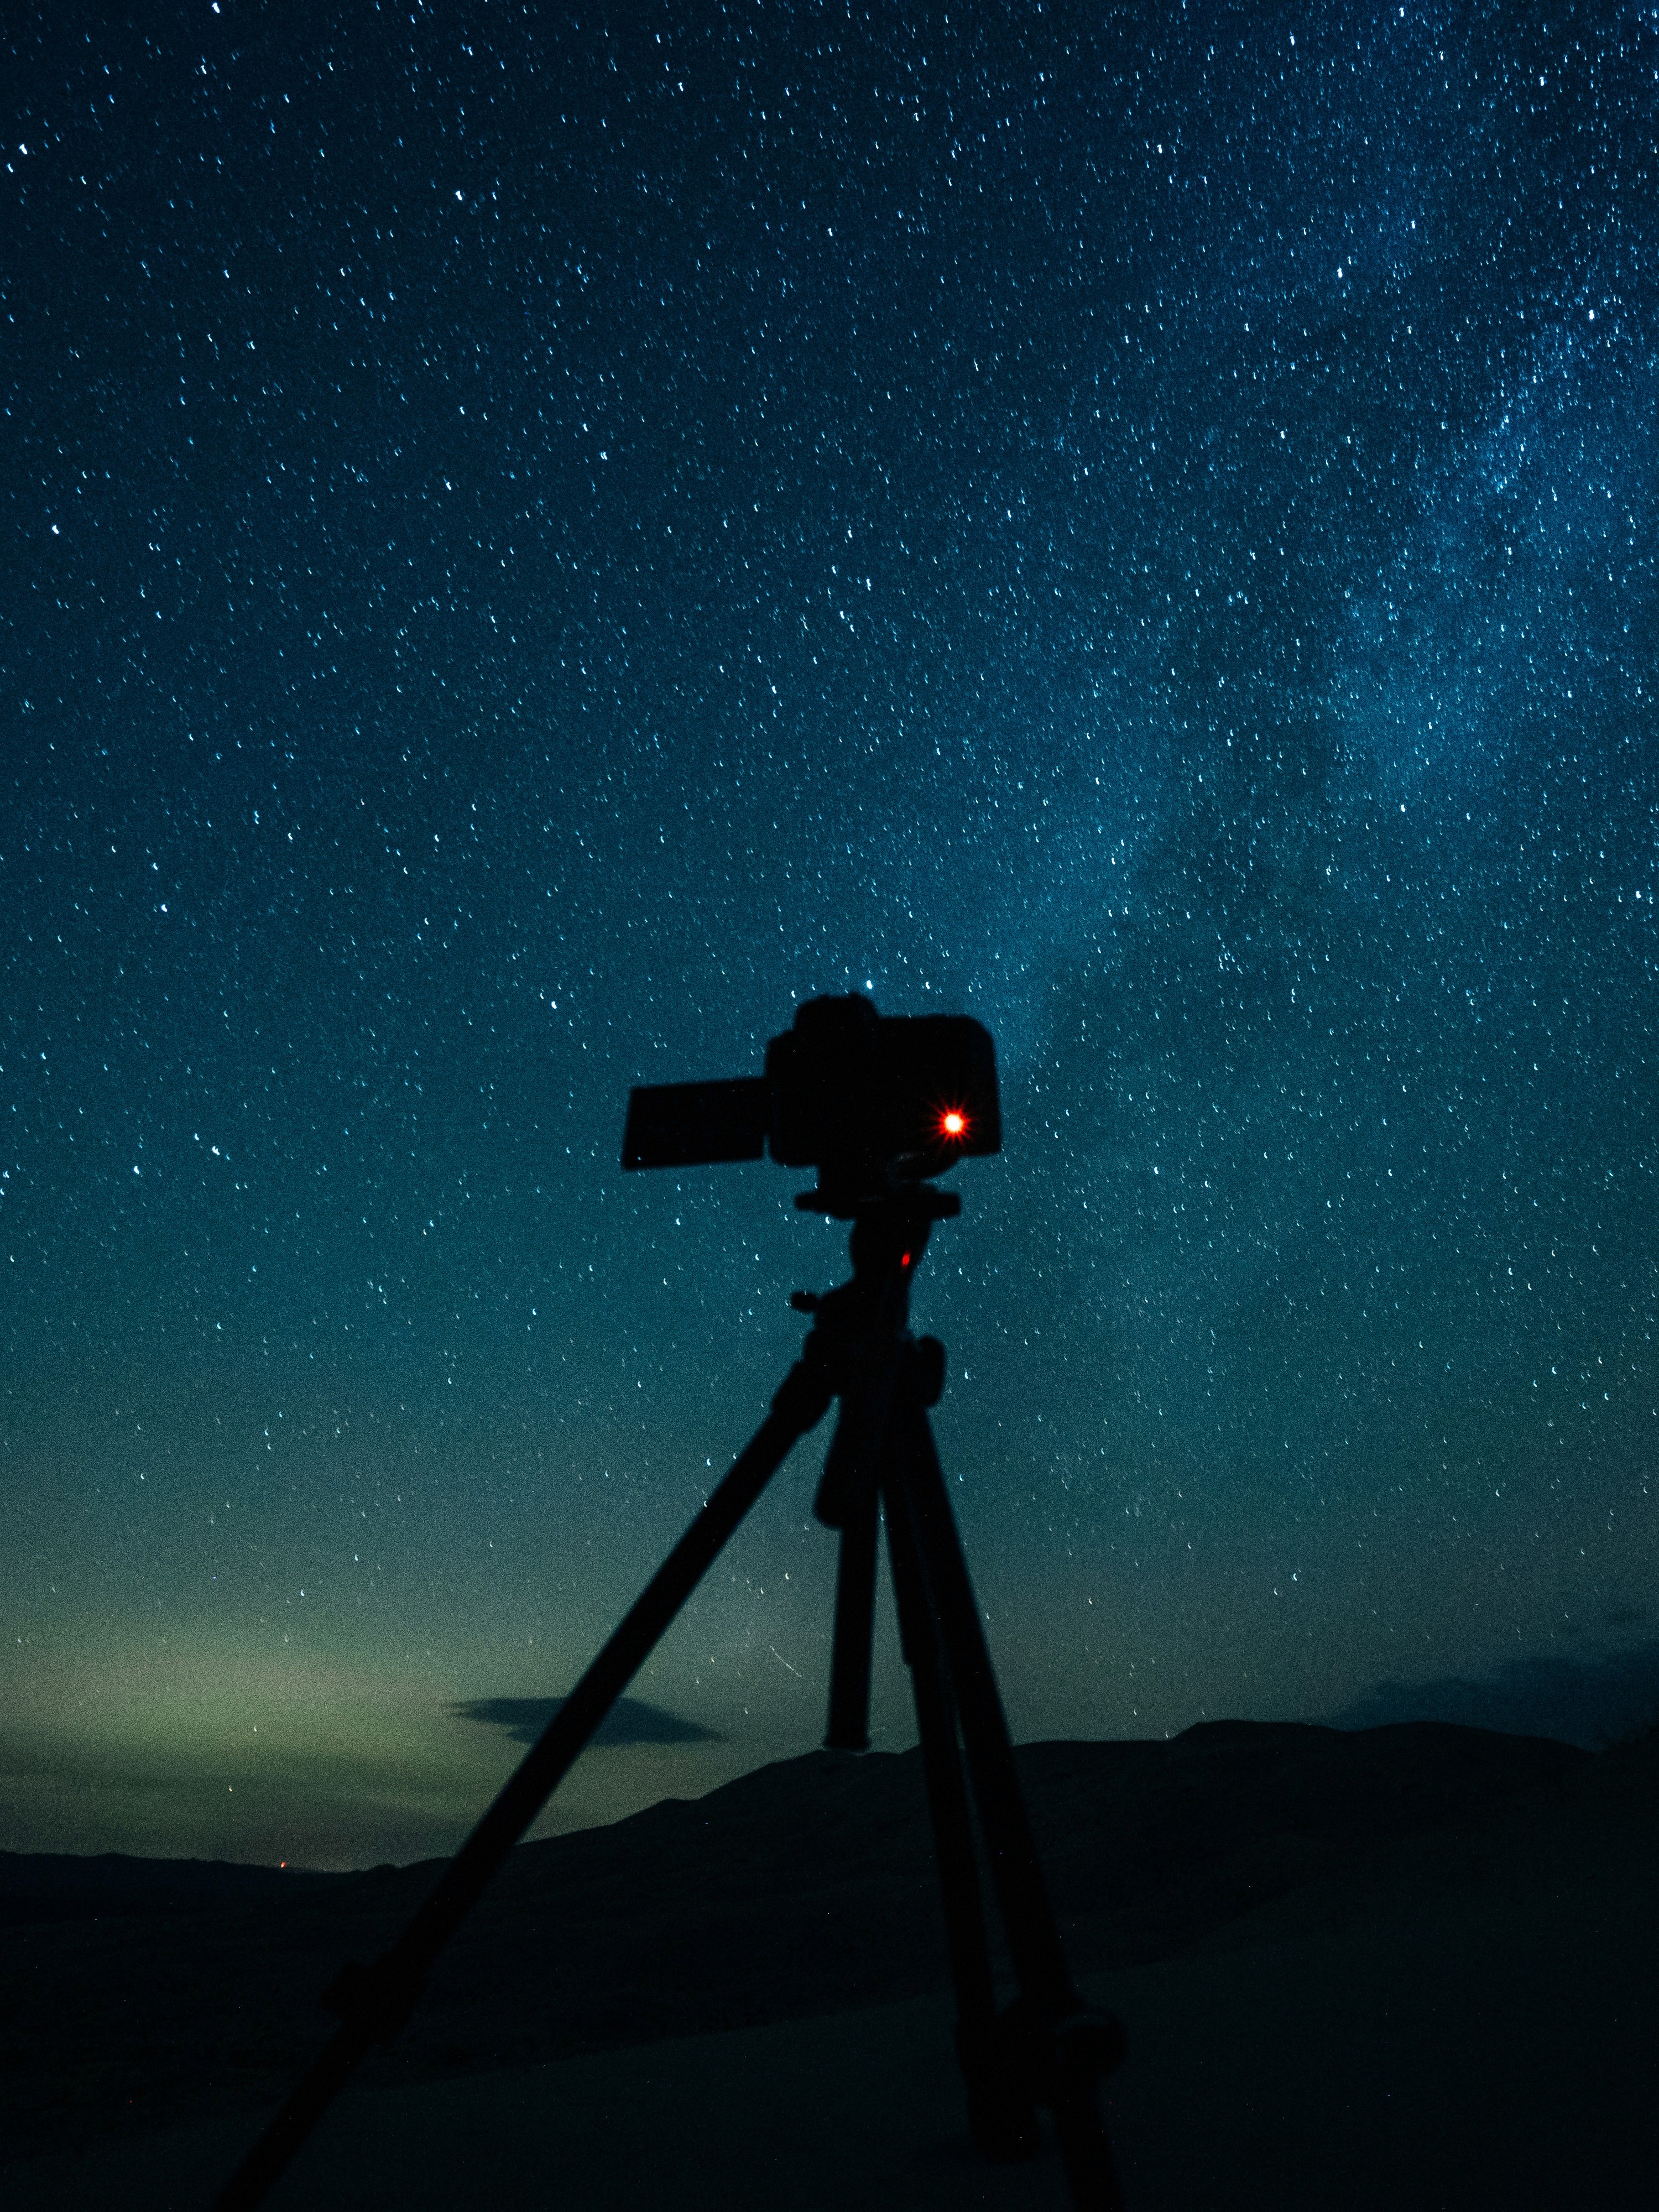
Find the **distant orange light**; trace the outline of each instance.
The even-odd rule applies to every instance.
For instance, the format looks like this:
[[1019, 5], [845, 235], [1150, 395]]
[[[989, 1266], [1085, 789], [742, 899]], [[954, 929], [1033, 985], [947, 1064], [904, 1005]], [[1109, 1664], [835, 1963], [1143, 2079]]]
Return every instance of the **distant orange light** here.
[[968, 1124], [966, 1115], [961, 1109], [951, 1109], [944, 1112], [939, 1119], [941, 1134], [954, 1138], [965, 1134]]

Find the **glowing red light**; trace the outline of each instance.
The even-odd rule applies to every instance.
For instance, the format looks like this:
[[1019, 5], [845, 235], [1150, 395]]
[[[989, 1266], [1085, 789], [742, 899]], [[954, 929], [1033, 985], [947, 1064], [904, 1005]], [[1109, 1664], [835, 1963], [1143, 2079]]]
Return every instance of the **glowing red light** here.
[[902, 1255], [901, 1264], [902, 1267], [908, 1268], [911, 1262], [911, 1254], [908, 1250]]
[[966, 1133], [969, 1121], [964, 1112], [958, 1109], [949, 1109], [941, 1113], [939, 1121], [939, 1131], [942, 1135], [951, 1138], [959, 1138]]

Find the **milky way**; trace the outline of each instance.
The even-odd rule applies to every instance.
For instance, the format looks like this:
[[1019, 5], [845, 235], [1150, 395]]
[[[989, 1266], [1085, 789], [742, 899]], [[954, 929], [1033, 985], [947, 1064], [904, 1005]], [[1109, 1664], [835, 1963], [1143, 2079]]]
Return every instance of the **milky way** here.
[[[803, 997], [857, 988], [892, 1012], [972, 1011], [1000, 1040], [1006, 1148], [958, 1172], [965, 1212], [934, 1239], [915, 1309], [951, 1352], [939, 1429], [1018, 1735], [1164, 1734], [1205, 1716], [1378, 1718], [1426, 1711], [1596, 1738], [1656, 1699], [1655, 987], [1659, 33], [1650, 9], [913, 10], [394, 9], [321, 19], [204, 0], [155, 30], [14, 31], [7, 50], [0, 1006], [7, 1842], [362, 1861], [453, 1841], [515, 1751], [497, 1716], [560, 1694], [754, 1424], [799, 1340], [787, 1292], [836, 1279], [841, 1232], [801, 1218], [772, 1165], [624, 1178], [616, 1163], [630, 1083], [749, 1073]], [[812, 1745], [820, 1735], [834, 1546], [809, 1516], [816, 1445], [781, 1478], [554, 1817], [588, 1820]], [[876, 1740], [909, 1741], [904, 1675], [884, 1624]]]

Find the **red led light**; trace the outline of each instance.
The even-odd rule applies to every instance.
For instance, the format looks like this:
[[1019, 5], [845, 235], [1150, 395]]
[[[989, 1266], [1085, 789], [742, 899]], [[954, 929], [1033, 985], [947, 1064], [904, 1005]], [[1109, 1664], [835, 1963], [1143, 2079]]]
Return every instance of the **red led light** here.
[[953, 1139], [963, 1137], [967, 1132], [968, 1118], [964, 1111], [956, 1107], [943, 1110], [939, 1118], [939, 1132], [943, 1136]]

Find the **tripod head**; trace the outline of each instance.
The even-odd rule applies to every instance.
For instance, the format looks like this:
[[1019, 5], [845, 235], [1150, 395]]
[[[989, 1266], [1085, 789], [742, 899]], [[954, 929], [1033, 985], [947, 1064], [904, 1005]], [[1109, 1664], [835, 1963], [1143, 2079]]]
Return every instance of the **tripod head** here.
[[[944, 1346], [935, 1339], [912, 1340], [908, 1328], [910, 1291], [934, 1220], [954, 1217], [959, 1211], [957, 1194], [914, 1185], [889, 1197], [866, 1200], [856, 1211], [848, 1244], [854, 1270], [850, 1279], [829, 1293], [793, 1292], [789, 1304], [815, 1318], [804, 1350], [805, 1361], [840, 1402], [841, 1410], [815, 1502], [815, 1516], [828, 1527], [846, 1528], [864, 1492], [872, 1492], [896, 1365], [906, 1355], [923, 1349], [930, 1370], [938, 1368], [924, 1402], [936, 1403], [944, 1385]], [[819, 1193], [799, 1197], [797, 1205], [815, 1205]]]
[[[823, 1295], [805, 1291], [792, 1292], [789, 1304], [798, 1311], [823, 1316], [820, 1325], [864, 1334], [884, 1326], [890, 1333], [903, 1330], [908, 1316], [908, 1291], [936, 1221], [958, 1216], [961, 1199], [955, 1192], [939, 1192], [925, 1184], [895, 1184], [889, 1191], [861, 1198], [842, 1212], [822, 1188], [796, 1195], [796, 1206], [853, 1219], [848, 1251], [854, 1265], [853, 1279], [836, 1291]], [[892, 1302], [890, 1313], [882, 1307], [884, 1298]]]

